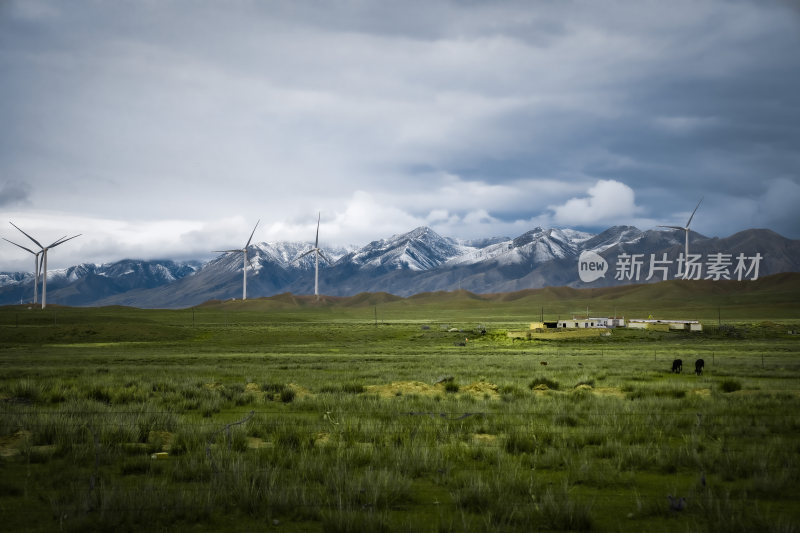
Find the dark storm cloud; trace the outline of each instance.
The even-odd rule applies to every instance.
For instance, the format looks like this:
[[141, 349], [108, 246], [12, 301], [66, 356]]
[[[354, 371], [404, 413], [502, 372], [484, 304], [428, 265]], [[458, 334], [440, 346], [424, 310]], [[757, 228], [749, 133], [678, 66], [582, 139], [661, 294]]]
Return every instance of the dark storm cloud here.
[[9, 181], [7, 182], [0, 182], [0, 207], [11, 206], [28, 203], [30, 192], [30, 186], [24, 183]]

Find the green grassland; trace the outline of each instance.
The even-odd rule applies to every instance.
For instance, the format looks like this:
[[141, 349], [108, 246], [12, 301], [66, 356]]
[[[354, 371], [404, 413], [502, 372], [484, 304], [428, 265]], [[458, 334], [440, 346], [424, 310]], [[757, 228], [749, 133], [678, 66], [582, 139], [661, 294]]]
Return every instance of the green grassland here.
[[[3, 307], [0, 313], [0, 529], [12, 531], [535, 531], [800, 531], [800, 334], [800, 275], [781, 275], [746, 283], [671, 283], [584, 291], [561, 288], [497, 295], [476, 295], [464, 292], [433, 293], [402, 299], [386, 294], [364, 294], [349, 298], [281, 296], [246, 301], [212, 302], [192, 309], [168, 310]], [[623, 330], [545, 333], [519, 339], [506, 334], [528, 328], [530, 322], [584, 312], [588, 305], [591, 315], [702, 319], [703, 333]], [[683, 510], [671, 510], [667, 495], [686, 498]], [[670, 373], [673, 358], [685, 361], [682, 374]], [[692, 373], [697, 357], [707, 363], [701, 377]]]

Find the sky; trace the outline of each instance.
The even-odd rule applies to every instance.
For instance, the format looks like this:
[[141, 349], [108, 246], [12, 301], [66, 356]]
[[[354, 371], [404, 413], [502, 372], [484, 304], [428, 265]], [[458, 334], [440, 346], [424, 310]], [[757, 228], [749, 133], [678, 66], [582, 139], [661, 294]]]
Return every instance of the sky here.
[[[82, 235], [49, 252], [49, 268], [133, 258], [209, 259], [213, 250], [242, 247], [259, 219], [253, 241], [312, 241], [320, 214], [320, 245], [361, 245], [426, 224], [442, 235], [462, 239], [519, 235], [538, 226], [598, 232], [618, 223], [646, 229], [683, 224], [703, 197], [691, 228], [705, 235], [725, 237], [747, 228], [769, 228], [788, 238], [800, 239], [800, 7], [798, 0], [548, 1], [407, 0], [402, 2], [358, 0], [119, 0], [0, 0], [0, 236], [30, 246], [9, 220], [46, 245], [62, 236]], [[0, 240], [0, 271], [32, 271], [31, 255]]]

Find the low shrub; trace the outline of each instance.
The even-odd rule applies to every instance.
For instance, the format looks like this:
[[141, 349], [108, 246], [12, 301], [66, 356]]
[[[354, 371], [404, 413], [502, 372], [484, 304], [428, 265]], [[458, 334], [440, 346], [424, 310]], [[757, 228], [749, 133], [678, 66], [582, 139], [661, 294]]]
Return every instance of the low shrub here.
[[558, 390], [560, 386], [558, 382], [552, 379], [545, 377], [536, 377], [529, 383], [528, 387], [532, 390], [538, 386], [543, 385], [552, 390]]
[[719, 385], [721, 390], [726, 393], [734, 392], [742, 389], [742, 385], [740, 381], [732, 379], [724, 379]]
[[286, 403], [291, 403], [295, 398], [296, 394], [294, 389], [288, 387], [282, 390], [280, 394], [280, 398], [281, 402]]

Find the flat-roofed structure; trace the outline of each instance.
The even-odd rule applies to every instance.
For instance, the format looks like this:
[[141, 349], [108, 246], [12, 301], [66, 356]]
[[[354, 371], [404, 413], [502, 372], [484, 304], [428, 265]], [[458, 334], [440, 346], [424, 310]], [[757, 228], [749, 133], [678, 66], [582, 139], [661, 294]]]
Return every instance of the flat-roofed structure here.
[[654, 319], [630, 319], [627, 324], [627, 327], [635, 329], [663, 329], [679, 331], [690, 331], [697, 332], [702, 331], [702, 324], [697, 320]]

